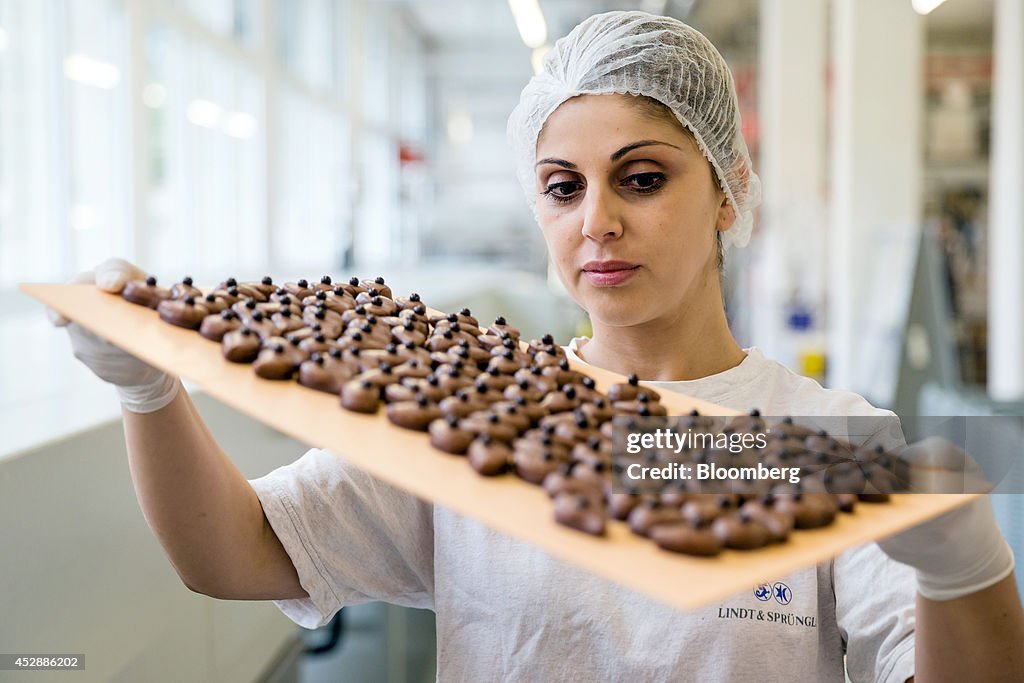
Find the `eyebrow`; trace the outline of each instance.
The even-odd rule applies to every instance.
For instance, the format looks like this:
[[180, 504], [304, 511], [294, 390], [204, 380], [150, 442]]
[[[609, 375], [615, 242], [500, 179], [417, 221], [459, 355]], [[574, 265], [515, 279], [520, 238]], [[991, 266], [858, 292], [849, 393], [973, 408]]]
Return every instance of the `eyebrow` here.
[[[666, 142], [655, 140], [643, 140], [628, 145], [621, 148], [615, 152], [609, 157], [612, 162], [617, 161], [630, 152], [636, 149], [648, 146], [660, 145], [667, 146], [682, 151], [680, 147]], [[554, 164], [574, 171], [578, 168], [576, 164], [565, 160], [554, 158], [547, 158], [539, 160], [534, 167], [546, 164]]]

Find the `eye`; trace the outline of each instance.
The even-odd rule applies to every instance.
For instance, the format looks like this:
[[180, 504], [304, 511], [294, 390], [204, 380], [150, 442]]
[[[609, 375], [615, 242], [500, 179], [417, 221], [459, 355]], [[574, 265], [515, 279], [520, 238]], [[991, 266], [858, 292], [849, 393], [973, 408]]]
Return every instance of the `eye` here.
[[630, 175], [622, 181], [623, 185], [641, 194], [651, 193], [660, 189], [666, 183], [666, 178], [664, 174], [657, 172], [649, 172]]
[[576, 194], [582, 185], [582, 183], [575, 181], [566, 181], [550, 184], [542, 194], [543, 195], [558, 203], [565, 203], [574, 199]]

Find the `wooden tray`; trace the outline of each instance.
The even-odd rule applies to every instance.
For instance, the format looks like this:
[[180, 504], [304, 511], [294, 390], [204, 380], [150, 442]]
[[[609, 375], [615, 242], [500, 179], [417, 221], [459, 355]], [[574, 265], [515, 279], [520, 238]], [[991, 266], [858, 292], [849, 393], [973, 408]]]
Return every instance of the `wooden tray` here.
[[[828, 559], [853, 546], [884, 537], [968, 502], [973, 494], [897, 494], [888, 505], [859, 505], [855, 514], [843, 514], [828, 528], [796, 532], [787, 543], [747, 552], [727, 551], [715, 558], [687, 557], [660, 550], [651, 541], [633, 535], [623, 522], [611, 522], [606, 538], [595, 538], [554, 523], [552, 504], [542, 490], [511, 475], [488, 479], [477, 474], [461, 457], [448, 455], [431, 448], [425, 435], [393, 427], [382, 413], [368, 417], [343, 410], [335, 396], [311, 390], [294, 383], [260, 380], [249, 366], [224, 361], [219, 346], [191, 331], [163, 323], [154, 312], [88, 285], [23, 284], [21, 290], [79, 324], [156, 367], [189, 379], [210, 395], [284, 433], [313, 446], [329, 449], [371, 474], [423, 498], [480, 521], [498, 531], [520, 538], [573, 565], [680, 609], [694, 609]], [[730, 415], [734, 412], [680, 394], [663, 393], [662, 402], [672, 414], [684, 414], [694, 407], [707, 414]], [[612, 373], [586, 367], [601, 389], [622, 378]]]

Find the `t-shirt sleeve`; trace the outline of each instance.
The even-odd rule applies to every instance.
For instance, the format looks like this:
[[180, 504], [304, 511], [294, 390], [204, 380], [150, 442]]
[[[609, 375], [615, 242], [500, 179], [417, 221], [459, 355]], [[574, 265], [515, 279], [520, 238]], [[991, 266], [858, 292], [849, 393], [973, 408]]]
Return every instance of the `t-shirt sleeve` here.
[[833, 580], [836, 599], [836, 619], [846, 647], [849, 680], [856, 682], [903, 683], [914, 674], [916, 579], [912, 568], [896, 562], [883, 553], [876, 544], [872, 543], [848, 551], [835, 559]]
[[433, 608], [433, 506], [365, 473], [329, 452], [313, 448], [297, 461], [250, 482], [256, 492], [268, 520], [291, 559], [308, 598], [274, 602], [291, 620], [308, 629], [326, 624], [342, 606], [377, 600], [418, 608]]

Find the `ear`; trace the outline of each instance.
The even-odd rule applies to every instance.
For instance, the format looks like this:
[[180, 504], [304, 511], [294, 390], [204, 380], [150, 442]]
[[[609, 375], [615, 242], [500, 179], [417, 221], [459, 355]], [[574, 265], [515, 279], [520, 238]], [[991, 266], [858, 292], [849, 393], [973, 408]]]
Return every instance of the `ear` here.
[[723, 232], [731, 228], [736, 218], [736, 212], [726, 194], [722, 191], [721, 196], [721, 202], [717, 211], [716, 230]]

